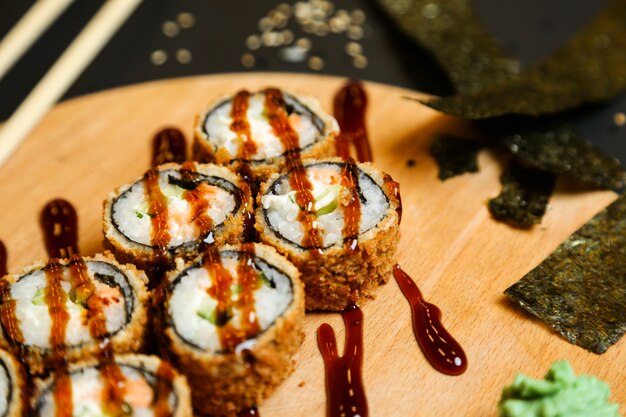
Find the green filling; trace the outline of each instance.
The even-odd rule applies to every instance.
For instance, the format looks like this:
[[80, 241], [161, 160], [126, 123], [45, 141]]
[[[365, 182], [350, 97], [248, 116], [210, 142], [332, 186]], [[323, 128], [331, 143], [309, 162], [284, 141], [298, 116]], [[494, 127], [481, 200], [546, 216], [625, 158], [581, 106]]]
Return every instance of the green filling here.
[[326, 205], [316, 210], [316, 216], [318, 217], [329, 214], [336, 210], [338, 206], [338, 202], [337, 200], [333, 200]]
[[543, 380], [536, 380], [520, 374], [515, 377], [513, 384], [503, 389], [501, 400], [498, 405], [500, 417], [619, 417], [617, 404], [607, 403], [610, 393], [608, 385], [592, 376], [582, 375], [577, 378], [567, 361], [561, 361], [553, 364], [549, 371]]
[[207, 321], [216, 326], [221, 327], [227, 324], [229, 320], [233, 317], [232, 311], [228, 310], [218, 312], [216, 308], [210, 310], [208, 309], [199, 309], [196, 313], [199, 317]]

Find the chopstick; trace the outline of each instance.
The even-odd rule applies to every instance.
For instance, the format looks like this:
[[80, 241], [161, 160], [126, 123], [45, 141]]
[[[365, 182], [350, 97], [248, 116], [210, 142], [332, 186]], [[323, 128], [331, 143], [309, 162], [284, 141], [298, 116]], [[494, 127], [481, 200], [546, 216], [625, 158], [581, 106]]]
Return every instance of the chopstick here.
[[0, 167], [52, 106], [67, 90], [117, 30], [143, 0], [108, 0], [101, 8], [40, 81], [0, 130]]
[[30, 47], [40, 36], [56, 19], [74, 0], [38, 0], [2, 40], [0, 43], [0, 79], [2, 79], [6, 73], [14, 64]]

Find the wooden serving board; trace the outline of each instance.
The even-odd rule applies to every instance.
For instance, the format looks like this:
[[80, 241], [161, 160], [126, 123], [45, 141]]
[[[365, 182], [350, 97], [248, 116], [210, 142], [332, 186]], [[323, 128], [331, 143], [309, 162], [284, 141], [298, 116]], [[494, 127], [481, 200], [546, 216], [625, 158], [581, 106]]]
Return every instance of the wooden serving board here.
[[[421, 95], [416, 92], [367, 82], [369, 98], [367, 121], [376, 164], [400, 183], [404, 209], [398, 261], [416, 281], [427, 300], [441, 307], [444, 323], [465, 349], [470, 364], [466, 373], [455, 378], [438, 373], [426, 361], [414, 339], [409, 306], [393, 279], [379, 291], [376, 299], [364, 304], [364, 382], [371, 416], [496, 416], [501, 390], [519, 371], [540, 378], [554, 361], [568, 358], [577, 373], [591, 373], [611, 384], [613, 401], [621, 404], [621, 413], [626, 413], [625, 342], [624, 338], [602, 355], [592, 354], [565, 341], [549, 328], [508, 301], [502, 292], [548, 256], [562, 241], [615, 198], [613, 192], [573, 192], [560, 184], [542, 224], [529, 231], [515, 230], [492, 220], [484, 203], [499, 192], [501, 165], [489, 151], [479, 154], [480, 173], [463, 175], [441, 183], [437, 178], [437, 168], [428, 151], [434, 133], [472, 134], [467, 123], [442, 115], [403, 97]], [[332, 111], [332, 97], [345, 80], [333, 77], [291, 74], [251, 73], [195, 77], [135, 85], [65, 101], [54, 108], [0, 171], [0, 236], [9, 250], [9, 271], [14, 272], [45, 256], [38, 220], [41, 207], [52, 198], [63, 197], [72, 202], [78, 209], [80, 249], [84, 255], [102, 251], [101, 213], [103, 200], [110, 190], [141, 175], [149, 166], [152, 135], [167, 124], [180, 127], [190, 139], [195, 115], [216, 98], [243, 88], [254, 89], [270, 85], [317, 96], [328, 111]], [[323, 321], [334, 326], [341, 351], [344, 329], [340, 315], [316, 313], [306, 316], [306, 341], [296, 357], [297, 364], [295, 372], [259, 410], [262, 416], [324, 416], [326, 403], [323, 362], [317, 346], [316, 330]], [[407, 166], [408, 159], [415, 159], [415, 166]]]

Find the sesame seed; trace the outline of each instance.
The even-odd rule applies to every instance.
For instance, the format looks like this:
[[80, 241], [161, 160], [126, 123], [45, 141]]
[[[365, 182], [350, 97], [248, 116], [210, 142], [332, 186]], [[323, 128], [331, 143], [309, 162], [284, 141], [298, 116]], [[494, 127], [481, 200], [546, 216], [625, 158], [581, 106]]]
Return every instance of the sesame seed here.
[[153, 65], [158, 66], [162, 65], [166, 62], [168, 58], [167, 53], [163, 50], [159, 49], [152, 52], [150, 56], [150, 60]]
[[324, 60], [321, 58], [317, 56], [311, 56], [308, 61], [308, 65], [310, 69], [317, 71], [321, 71], [324, 67]]
[[181, 64], [189, 64], [192, 60], [192, 53], [188, 50], [184, 48], [183, 48], [176, 50], [176, 57], [177, 61]]
[[291, 44], [294, 40], [294, 33], [290, 30], [285, 30], [282, 32], [284, 43], [287, 44]]
[[615, 125], [619, 127], [622, 127], [626, 125], [626, 114], [622, 112], [618, 112], [614, 114], [614, 116], [613, 120]]
[[265, 32], [270, 30], [274, 28], [274, 23], [272, 19], [271, 18], [266, 16], [266, 17], [261, 18], [258, 23], [259, 30], [262, 32]]
[[356, 9], [352, 11], [350, 15], [353, 23], [358, 25], [362, 25], [366, 20], [366, 16], [364, 12], [360, 9]]
[[362, 46], [358, 43], [353, 41], [346, 43], [345, 51], [347, 55], [354, 57], [354, 56], [362, 54]]
[[249, 68], [253, 67], [255, 64], [255, 56], [250, 53], [244, 53], [241, 58], [241, 62], [244, 67]]
[[161, 27], [162, 33], [166, 36], [171, 38], [175, 37], [180, 33], [180, 29], [176, 22], [170, 21], [164, 21]]
[[249, 50], [256, 50], [260, 48], [262, 44], [261, 38], [257, 35], [250, 35], [246, 40], [246, 45]]
[[355, 67], [361, 69], [367, 67], [368, 63], [368, 59], [363, 55], [356, 55], [355, 57], [354, 55], [352, 62]]
[[353, 40], [359, 40], [363, 38], [363, 28], [360, 26], [355, 25], [351, 25], [348, 29], [347, 34], [348, 37]]
[[312, 42], [307, 38], [300, 38], [296, 41], [296, 45], [307, 51], [311, 49], [312, 46]]
[[192, 13], [186, 12], [181, 12], [183, 13], [179, 13], [176, 20], [179, 26], [184, 29], [188, 29], [194, 26], [195, 22], [195, 17]]

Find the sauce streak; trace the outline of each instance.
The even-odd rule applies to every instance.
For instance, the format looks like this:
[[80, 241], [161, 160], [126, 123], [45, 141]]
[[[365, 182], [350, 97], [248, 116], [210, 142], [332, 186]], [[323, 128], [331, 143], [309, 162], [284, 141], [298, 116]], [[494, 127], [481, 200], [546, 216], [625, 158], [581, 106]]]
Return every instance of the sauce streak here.
[[262, 283], [259, 276], [259, 272], [253, 267], [253, 260], [255, 253], [254, 244], [246, 243], [241, 246], [240, 257], [237, 268], [241, 290], [237, 303], [241, 311], [241, 326], [245, 340], [249, 339], [261, 331], [261, 327], [259, 323], [255, 308], [255, 296], [254, 292]]
[[[213, 228], [213, 222], [211, 217], [206, 213], [210, 203], [202, 196], [201, 185], [191, 190], [186, 190], [183, 194], [183, 198], [191, 205], [191, 220], [196, 226], [199, 232], [199, 236], [203, 240], [207, 237]], [[184, 162], [180, 171], [183, 179], [191, 182], [194, 178], [196, 169], [194, 162]]]
[[299, 145], [299, 138], [297, 132], [291, 127], [285, 107], [285, 102], [281, 91], [275, 88], [267, 88], [265, 92], [265, 111], [269, 122], [275, 134], [281, 141], [285, 150], [286, 166], [291, 187], [295, 192], [296, 202], [300, 208], [298, 219], [304, 230], [302, 247], [313, 249], [310, 253], [314, 256], [323, 254], [323, 242], [320, 232], [317, 228], [316, 216], [314, 208], [314, 200], [312, 192], [312, 186], [306, 175], [306, 171], [302, 163]]
[[8, 274], [8, 259], [6, 247], [2, 241], [0, 241], [0, 277], [2, 277]]
[[174, 371], [170, 364], [162, 359], [156, 374], [157, 379], [156, 382], [156, 402], [154, 408], [154, 413], [155, 417], [167, 417], [171, 416], [169, 398], [173, 388], [173, 381], [175, 376]]
[[182, 163], [187, 159], [186, 152], [186, 140], [183, 133], [179, 129], [173, 128], [164, 128], [156, 134], [153, 140], [152, 155], [151, 164], [153, 167], [170, 162]]
[[157, 265], [157, 269], [165, 269], [168, 262], [168, 255], [167, 248], [171, 238], [168, 226], [168, 207], [167, 200], [160, 187], [160, 178], [159, 171], [155, 169], [151, 169], [144, 174], [145, 192], [148, 203], [148, 214], [151, 218], [152, 227], [151, 240], [152, 245], [156, 247], [156, 257], [155, 262]]
[[414, 281], [396, 264], [393, 270], [394, 276], [401, 290], [411, 305], [414, 334], [423, 353], [434, 368], [447, 375], [461, 375], [467, 368], [467, 361], [464, 351], [456, 340], [450, 335], [441, 322], [441, 310], [433, 304], [426, 302]]
[[335, 336], [332, 327], [324, 322], [317, 330], [318, 344], [324, 360], [326, 375], [327, 417], [368, 417], [368, 408], [361, 374], [363, 359], [363, 316], [361, 311], [358, 307], [353, 305], [345, 310], [342, 314], [346, 328], [346, 339], [343, 357], [338, 356]]
[[358, 185], [357, 168], [352, 158], [348, 157], [342, 168], [341, 175], [341, 185], [349, 191], [350, 195], [348, 204], [343, 206], [344, 220], [344, 225], [342, 233], [345, 245], [351, 252], [356, 252], [358, 245], [358, 239], [361, 214], [361, 208], [358, 190]]
[[360, 81], [350, 80], [347, 84], [338, 91], [334, 98], [334, 116], [338, 122], [341, 131], [336, 140], [336, 147], [337, 155], [346, 160], [350, 155], [350, 144], [353, 144], [356, 149], [358, 162], [369, 162], [373, 161], [372, 153], [366, 130], [365, 118], [365, 114], [367, 106], [367, 96]]
[[47, 252], [50, 258], [55, 258], [60, 259], [65, 258], [69, 258], [73, 255], [78, 253], [78, 231], [77, 214], [75, 208], [67, 200], [61, 199], [55, 199], [46, 204], [41, 212], [40, 223], [43, 233], [44, 240]]

